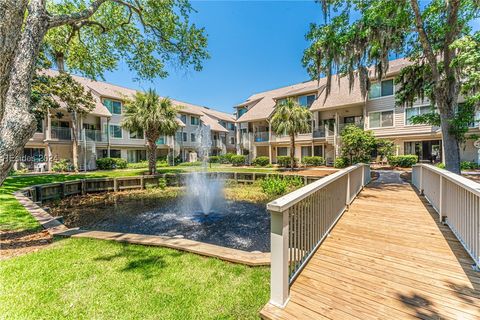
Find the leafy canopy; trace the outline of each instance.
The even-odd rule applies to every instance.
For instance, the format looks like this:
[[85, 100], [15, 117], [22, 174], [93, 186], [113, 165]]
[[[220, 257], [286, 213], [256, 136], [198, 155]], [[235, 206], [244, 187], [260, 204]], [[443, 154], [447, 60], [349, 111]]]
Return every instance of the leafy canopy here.
[[311, 131], [311, 114], [309, 110], [299, 105], [298, 102], [291, 98], [288, 98], [276, 106], [274, 114], [271, 120], [271, 125], [274, 132], [278, 135], [285, 135], [294, 136], [301, 133], [305, 133]]
[[[103, 78], [104, 71], [113, 70], [118, 66], [118, 61], [124, 61], [129, 69], [136, 71], [139, 77], [143, 79], [148, 79], [167, 76], [166, 63], [170, 63], [174, 66], [191, 66], [197, 71], [202, 70], [202, 61], [210, 56], [206, 53], [207, 40], [205, 34], [205, 30], [190, 22], [189, 16], [194, 11], [188, 0], [111, 0], [103, 2], [94, 14], [87, 19], [79, 21], [75, 21], [50, 29], [45, 37], [43, 49], [47, 57], [56, 62], [62, 59], [70, 72], [79, 73], [90, 78]], [[47, 7], [49, 14], [66, 15], [86, 9], [93, 1], [85, 0], [47, 0]]]
[[176, 117], [178, 110], [178, 108], [173, 105], [170, 99], [166, 98], [161, 98], [152, 88], [145, 93], [138, 92], [132, 100], [127, 100], [125, 107], [125, 112], [122, 122], [122, 126], [127, 129], [133, 131], [144, 131], [147, 138], [147, 140], [154, 142], [162, 135], [174, 135], [179, 128], [179, 124]]

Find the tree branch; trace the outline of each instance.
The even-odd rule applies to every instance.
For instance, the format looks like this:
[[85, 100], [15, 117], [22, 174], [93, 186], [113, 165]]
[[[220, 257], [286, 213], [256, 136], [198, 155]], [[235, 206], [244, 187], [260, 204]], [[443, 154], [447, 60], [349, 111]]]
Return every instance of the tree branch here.
[[55, 15], [49, 18], [49, 23], [47, 27], [52, 28], [68, 24], [74, 23], [90, 18], [98, 9], [102, 4], [109, 0], [95, 0], [88, 8], [81, 11], [69, 14]]
[[427, 35], [424, 28], [424, 25], [420, 10], [419, 5], [417, 0], [410, 0], [412, 8], [414, 12], [415, 18], [415, 23], [420, 40], [425, 55], [427, 59], [432, 67], [432, 74], [435, 80], [439, 80], [439, 75], [437, 63], [437, 59], [434, 53]]

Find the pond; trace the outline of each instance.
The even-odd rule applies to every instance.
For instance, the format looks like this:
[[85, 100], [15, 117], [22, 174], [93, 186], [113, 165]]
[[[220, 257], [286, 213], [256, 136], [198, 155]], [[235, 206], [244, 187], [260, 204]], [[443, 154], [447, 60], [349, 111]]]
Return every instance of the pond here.
[[255, 251], [268, 252], [270, 248], [270, 218], [264, 203], [254, 203], [247, 201], [238, 201], [228, 200], [216, 202], [208, 217], [199, 212], [198, 205], [191, 201], [186, 201], [186, 197], [179, 194], [172, 197], [156, 198], [143, 191], [132, 197], [117, 195], [112, 198], [108, 198], [108, 194], [92, 196], [98, 198], [94, 201], [90, 200], [82, 204], [82, 198], [88, 200], [88, 196], [73, 198], [69, 200], [70, 206], [64, 202], [52, 209], [54, 214], [63, 216], [65, 225], [71, 228], [76, 227], [87, 230], [96, 230], [177, 237], [248, 251]]

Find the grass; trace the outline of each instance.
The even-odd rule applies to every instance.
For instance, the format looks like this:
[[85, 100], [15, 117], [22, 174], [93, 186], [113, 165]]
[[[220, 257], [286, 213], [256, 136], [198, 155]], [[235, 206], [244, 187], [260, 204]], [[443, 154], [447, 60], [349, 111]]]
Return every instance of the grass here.
[[252, 268], [164, 248], [150, 247], [87, 239], [75, 239], [71, 238], [54, 242], [48, 249], [0, 262], [0, 313], [4, 319], [249, 319], [258, 318], [258, 312], [268, 299], [269, 272], [267, 268]]

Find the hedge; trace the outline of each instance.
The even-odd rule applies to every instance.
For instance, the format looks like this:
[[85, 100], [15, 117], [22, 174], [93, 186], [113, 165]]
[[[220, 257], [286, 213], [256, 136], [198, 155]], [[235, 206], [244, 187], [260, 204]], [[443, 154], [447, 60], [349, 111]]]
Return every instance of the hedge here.
[[339, 157], [335, 159], [334, 163], [334, 167], [337, 168], [344, 168], [348, 166], [349, 164], [349, 160], [345, 158]]
[[208, 162], [211, 163], [219, 163], [220, 161], [220, 157], [218, 156], [211, 156], [208, 158]]
[[232, 155], [231, 160], [231, 162], [234, 166], [238, 166], [245, 165], [246, 161], [246, 156], [244, 155]]
[[407, 167], [411, 167], [418, 162], [418, 156], [414, 155], [400, 155], [398, 156], [392, 156], [388, 158], [388, 161], [391, 166], [396, 167], [401, 167], [405, 168]]
[[320, 156], [305, 156], [302, 161], [305, 165], [310, 166], [320, 166], [324, 164], [325, 162], [324, 158]]
[[[277, 164], [282, 167], [289, 167], [291, 163], [291, 157], [289, 156], [278, 156], [277, 159]], [[298, 158], [294, 158], [294, 165], [296, 165], [298, 161]]]
[[108, 158], [101, 158], [96, 160], [96, 164], [98, 169], [104, 170], [119, 169], [123, 169], [127, 168], [127, 161], [123, 159], [119, 158], [110, 158], [106, 157]]
[[262, 167], [266, 166], [270, 163], [269, 158], [270, 157], [264, 156], [259, 156], [261, 157], [256, 157], [252, 162], [252, 164], [256, 166], [260, 166]]

